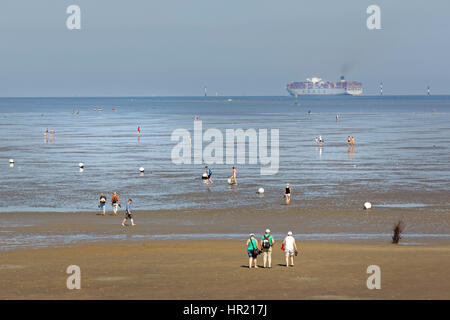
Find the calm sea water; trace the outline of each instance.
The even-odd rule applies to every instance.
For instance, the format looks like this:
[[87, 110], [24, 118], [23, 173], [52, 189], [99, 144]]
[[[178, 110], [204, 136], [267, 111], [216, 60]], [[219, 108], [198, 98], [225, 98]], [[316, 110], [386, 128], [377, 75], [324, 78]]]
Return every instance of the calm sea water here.
[[[132, 197], [135, 209], [230, 208], [249, 205], [268, 208], [280, 206], [283, 186], [289, 182], [293, 189], [293, 206], [313, 206], [318, 204], [343, 208], [359, 205], [366, 200], [382, 206], [448, 206], [450, 186], [450, 97], [445, 96], [401, 97], [342, 97], [301, 99], [297, 105], [288, 97], [233, 97], [231, 102], [226, 97], [190, 98], [0, 98], [0, 188], [1, 211], [96, 211], [100, 192], [104, 192], [109, 199], [112, 191], [117, 191], [122, 202]], [[204, 164], [176, 165], [171, 162], [171, 152], [176, 143], [170, 140], [173, 129], [184, 128], [193, 133], [194, 115], [199, 116], [203, 123], [203, 129], [217, 128], [225, 135], [225, 129], [278, 128], [280, 133], [280, 168], [278, 174], [271, 176], [260, 176], [260, 165], [237, 165], [239, 186], [229, 187], [225, 179], [231, 175], [231, 165], [211, 164], [215, 184], [208, 188], [201, 179]], [[356, 143], [354, 150], [348, 149], [346, 140], [348, 135], [355, 137]], [[315, 145], [314, 138], [319, 135], [326, 140], [321, 149]], [[256, 196], [256, 190], [260, 187], [266, 188], [264, 197]], [[44, 135], [46, 128], [56, 131], [46, 139]], [[86, 164], [83, 173], [78, 170], [78, 162]], [[145, 175], [139, 175], [139, 167], [145, 167]], [[10, 167], [8, 161], [12, 157], [15, 161], [14, 167]], [[142, 135], [137, 134], [137, 126], [142, 127]], [[103, 112], [93, 111], [102, 107]]]

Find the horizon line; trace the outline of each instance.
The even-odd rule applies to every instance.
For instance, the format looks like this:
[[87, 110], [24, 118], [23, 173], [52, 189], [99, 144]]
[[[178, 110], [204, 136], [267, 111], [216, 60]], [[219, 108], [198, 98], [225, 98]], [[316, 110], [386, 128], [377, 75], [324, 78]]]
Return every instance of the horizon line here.
[[[193, 95], [107, 95], [89, 96], [91, 95], [75, 96], [62, 95], [60, 96], [56, 95], [54, 96], [0, 96], [0, 99], [16, 99], [47, 98], [75, 98], [73, 99], [82, 98], [252, 98], [265, 97], [290, 98], [295, 99], [295, 97], [288, 95], [227, 95], [215, 96]], [[356, 96], [348, 95], [319, 95], [299, 96], [298, 99], [307, 98], [339, 97], [352, 97], [356, 98], [361, 97], [395, 97], [418, 96], [434, 97], [445, 96], [450, 96], [450, 93], [440, 94], [419, 94], [414, 94], [374, 94], [354, 95]]]

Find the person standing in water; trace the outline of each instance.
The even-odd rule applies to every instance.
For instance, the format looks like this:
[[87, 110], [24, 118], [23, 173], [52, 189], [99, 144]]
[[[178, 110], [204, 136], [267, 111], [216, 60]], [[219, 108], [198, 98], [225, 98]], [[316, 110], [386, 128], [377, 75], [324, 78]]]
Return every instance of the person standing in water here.
[[111, 204], [113, 208], [113, 211], [114, 215], [117, 215], [118, 207], [121, 207], [120, 202], [116, 192], [113, 192], [113, 195], [111, 199]]
[[99, 207], [102, 212], [102, 215], [105, 215], [106, 213], [106, 198], [104, 194], [105, 193], [101, 193], [99, 201]]
[[260, 250], [257, 239], [256, 239], [254, 234], [250, 234], [249, 238], [246, 243], [248, 256], [249, 258], [249, 269], [253, 267], [252, 266], [254, 263], [254, 268], [258, 268], [257, 263], [257, 254], [258, 256]]
[[141, 130], [139, 125], [137, 129], [139, 135], [140, 133], [141, 135]]
[[132, 227], [133, 226], [135, 226], [132, 213], [132, 199], [129, 199], [127, 204], [126, 207], [125, 217], [122, 222], [122, 226], [125, 226], [126, 221], [129, 219], [130, 219]]
[[350, 136], [349, 137], [348, 135], [347, 140], [348, 145], [349, 147], [352, 141]]
[[286, 186], [284, 192], [284, 196], [286, 201], [286, 205], [289, 205], [290, 204], [291, 196], [291, 189], [289, 184], [286, 184]]
[[237, 181], [237, 171], [233, 165], [232, 170], [233, 175], [230, 177], [231, 183], [233, 183], [237, 185], [238, 184]]
[[210, 170], [208, 166], [205, 166], [205, 171], [207, 175], [206, 182], [208, 185], [208, 182], [214, 183], [213, 182], [211, 178], [212, 174], [211, 168]]
[[353, 147], [355, 143], [355, 140], [353, 136], [351, 137], [351, 141], [352, 147]]

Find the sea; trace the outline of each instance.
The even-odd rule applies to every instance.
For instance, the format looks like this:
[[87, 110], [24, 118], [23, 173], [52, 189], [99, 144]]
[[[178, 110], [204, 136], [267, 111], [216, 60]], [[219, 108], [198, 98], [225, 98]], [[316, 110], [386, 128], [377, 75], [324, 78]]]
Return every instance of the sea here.
[[[131, 197], [135, 210], [166, 210], [253, 207], [277, 208], [283, 200], [283, 188], [288, 182], [292, 189], [292, 207], [313, 208], [319, 204], [328, 208], [342, 209], [361, 206], [366, 200], [379, 207], [413, 207], [447, 211], [450, 203], [450, 96], [368, 96], [302, 97], [296, 103], [292, 97], [136, 97], [0, 98], [0, 212], [84, 212], [96, 211], [100, 194], [104, 193], [109, 198], [116, 190], [122, 203]], [[226, 129], [267, 130], [269, 150], [274, 152], [275, 144], [271, 150], [270, 131], [276, 128], [279, 133], [278, 150], [278, 171], [269, 175], [261, 175], [262, 162], [250, 163], [250, 140], [245, 140], [246, 163], [226, 162]], [[203, 132], [214, 128], [224, 136], [223, 157], [218, 156], [216, 163], [195, 162], [180, 164], [174, 163], [172, 153], [178, 142], [171, 138], [176, 129], [186, 130], [193, 136], [196, 116], [202, 122]], [[206, 164], [211, 168], [214, 184], [206, 184], [201, 178]], [[229, 185], [226, 179], [232, 175], [231, 166], [237, 167], [238, 185]], [[354, 136], [355, 142], [353, 147], [347, 145], [347, 136]], [[315, 140], [319, 135], [325, 140], [321, 147]], [[211, 142], [203, 138], [203, 151]], [[264, 195], [257, 194], [258, 188], [264, 188]], [[80, 171], [79, 163], [85, 167]]]

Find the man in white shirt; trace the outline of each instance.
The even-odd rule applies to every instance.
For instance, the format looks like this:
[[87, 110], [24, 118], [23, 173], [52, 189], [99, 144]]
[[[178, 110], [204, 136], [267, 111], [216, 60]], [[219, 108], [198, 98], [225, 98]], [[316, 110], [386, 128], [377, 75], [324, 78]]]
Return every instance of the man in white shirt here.
[[292, 235], [292, 231], [289, 231], [287, 236], [285, 238], [282, 243], [283, 248], [284, 247], [286, 262], [286, 267], [289, 267], [289, 256], [291, 260], [291, 265], [293, 268], [294, 264], [294, 253], [296, 256], [298, 252], [296, 244], [295, 239]]

